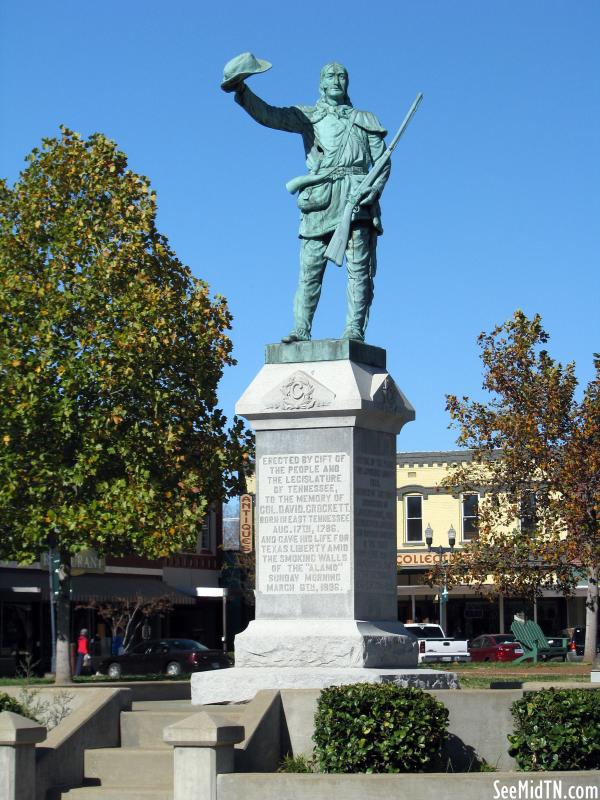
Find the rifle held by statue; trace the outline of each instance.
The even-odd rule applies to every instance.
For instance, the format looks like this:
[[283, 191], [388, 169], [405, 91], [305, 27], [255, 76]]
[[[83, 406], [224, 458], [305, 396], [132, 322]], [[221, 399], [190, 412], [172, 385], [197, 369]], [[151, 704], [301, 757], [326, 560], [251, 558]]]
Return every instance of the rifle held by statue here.
[[355, 191], [348, 196], [341, 219], [335, 230], [325, 253], [325, 257], [341, 267], [350, 234], [350, 229], [355, 209], [359, 207], [359, 199], [366, 196], [380, 176], [383, 169], [388, 162], [399, 140], [407, 127], [423, 97], [423, 93], [419, 93], [416, 98], [392, 141], [385, 151], [376, 162]]

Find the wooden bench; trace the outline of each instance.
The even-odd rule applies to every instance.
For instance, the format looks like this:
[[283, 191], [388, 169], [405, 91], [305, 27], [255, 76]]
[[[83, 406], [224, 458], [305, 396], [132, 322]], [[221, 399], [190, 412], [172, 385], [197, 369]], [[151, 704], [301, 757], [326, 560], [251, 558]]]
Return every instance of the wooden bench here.
[[546, 638], [543, 632], [537, 623], [531, 620], [521, 622], [515, 619], [511, 626], [511, 631], [524, 648], [524, 654], [512, 663], [516, 663], [531, 659], [534, 663], [538, 663], [538, 659], [547, 660], [554, 658], [559, 658], [566, 659], [568, 642], [567, 638], [563, 638], [560, 645], [551, 645]]

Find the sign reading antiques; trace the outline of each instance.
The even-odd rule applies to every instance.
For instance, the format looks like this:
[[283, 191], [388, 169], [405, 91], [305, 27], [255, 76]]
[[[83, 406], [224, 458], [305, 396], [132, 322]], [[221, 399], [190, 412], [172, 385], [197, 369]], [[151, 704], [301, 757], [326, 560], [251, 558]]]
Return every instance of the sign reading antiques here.
[[252, 496], [248, 494], [240, 495], [239, 526], [240, 550], [244, 553], [250, 553], [253, 549], [253, 501]]

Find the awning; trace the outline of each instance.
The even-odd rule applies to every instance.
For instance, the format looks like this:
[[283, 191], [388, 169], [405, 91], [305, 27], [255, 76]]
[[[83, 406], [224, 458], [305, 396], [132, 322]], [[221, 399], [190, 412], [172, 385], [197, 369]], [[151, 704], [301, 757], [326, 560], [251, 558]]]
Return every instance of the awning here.
[[196, 601], [193, 596], [189, 596], [166, 584], [158, 577], [141, 576], [137, 575], [129, 577], [121, 575], [104, 574], [100, 575], [94, 574], [76, 576], [72, 578], [72, 601], [86, 601], [92, 599], [100, 601], [122, 599], [134, 599], [139, 596], [145, 599], [155, 599], [161, 597], [168, 596], [174, 605], [195, 605]]
[[0, 593], [5, 597], [8, 595], [17, 602], [20, 599], [34, 600], [34, 598], [47, 600], [49, 595], [49, 577], [47, 572], [42, 572], [38, 570], [22, 569], [0, 569]]

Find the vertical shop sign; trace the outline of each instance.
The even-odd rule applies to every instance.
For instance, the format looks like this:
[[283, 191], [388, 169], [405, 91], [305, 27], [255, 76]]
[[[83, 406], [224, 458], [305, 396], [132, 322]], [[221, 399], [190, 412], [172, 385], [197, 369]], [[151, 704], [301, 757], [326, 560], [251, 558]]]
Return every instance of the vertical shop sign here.
[[243, 553], [250, 553], [253, 549], [253, 500], [252, 495], [245, 494], [240, 496], [240, 548]]

